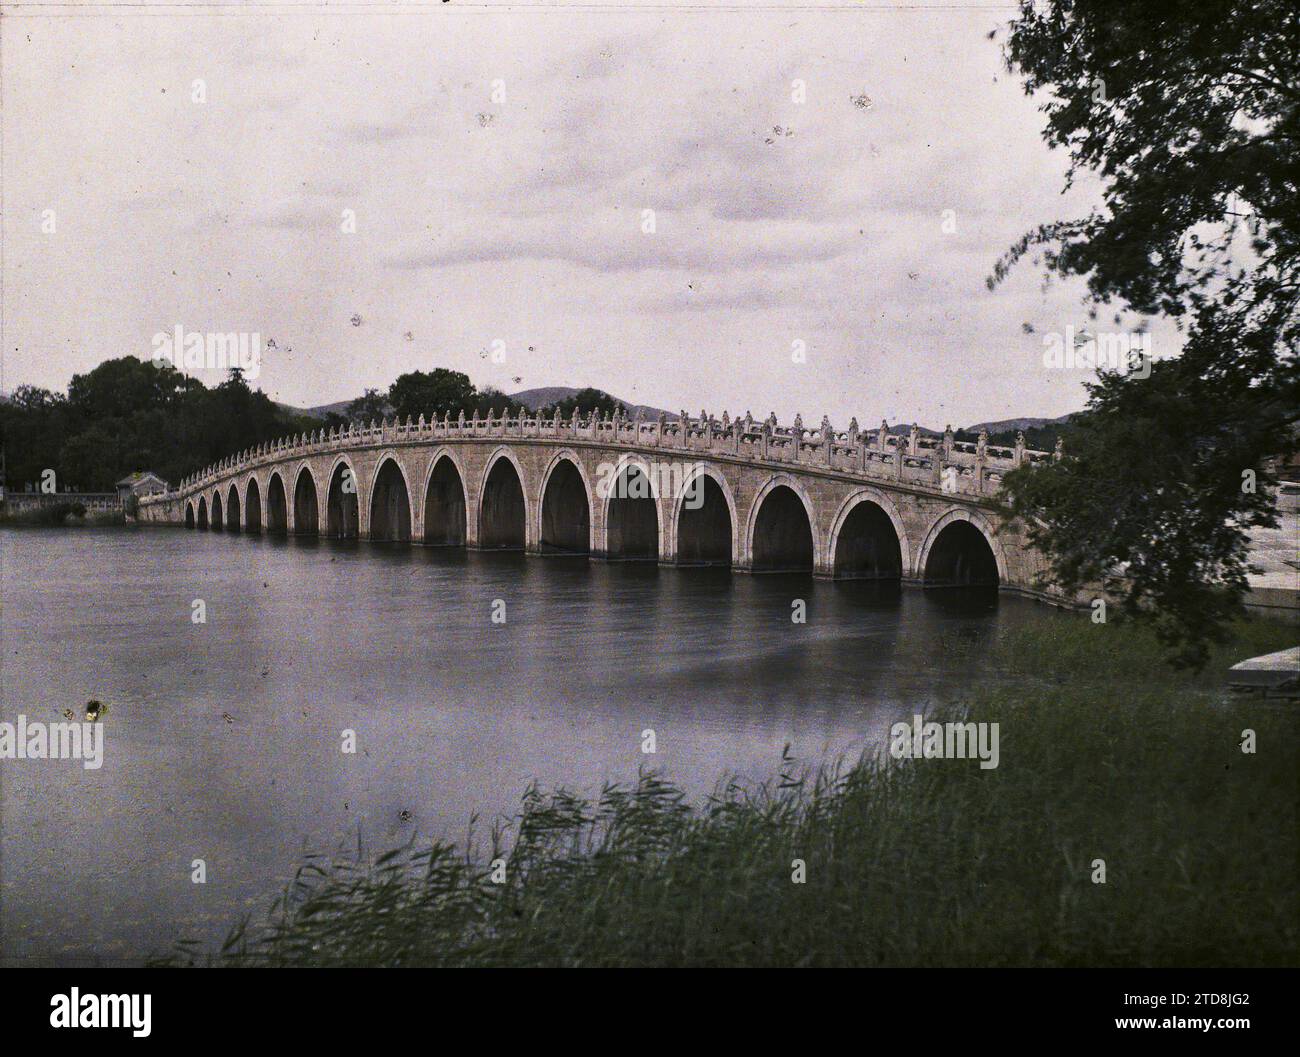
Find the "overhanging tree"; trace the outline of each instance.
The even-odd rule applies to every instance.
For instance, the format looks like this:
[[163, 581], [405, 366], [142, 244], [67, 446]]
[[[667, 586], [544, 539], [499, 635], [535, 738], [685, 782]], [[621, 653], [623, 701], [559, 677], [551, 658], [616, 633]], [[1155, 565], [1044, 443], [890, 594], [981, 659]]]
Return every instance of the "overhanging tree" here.
[[1045, 140], [1071, 154], [1071, 174], [1090, 168], [1103, 179], [1103, 204], [1087, 216], [1051, 223], [1027, 234], [997, 263], [989, 282], [994, 287], [1026, 253], [1041, 252], [1048, 271], [1085, 277], [1092, 300], [1176, 319], [1185, 337], [1180, 355], [1151, 364], [1150, 375], [1102, 370], [1071, 430], [1067, 460], [1017, 470], [1004, 480], [1008, 507], [1050, 559], [1053, 581], [1070, 591], [1107, 582], [1121, 596], [1126, 612], [1152, 620], [1175, 665], [1200, 667], [1241, 608], [1247, 588], [1249, 528], [1275, 525], [1273, 458], [1295, 452], [1300, 390], [1300, 9], [1285, 0], [1202, 0], [1154, 3], [1149, 0], [1023, 0], [1005, 51], [1008, 69], [1023, 76], [1027, 93], [1044, 95]]

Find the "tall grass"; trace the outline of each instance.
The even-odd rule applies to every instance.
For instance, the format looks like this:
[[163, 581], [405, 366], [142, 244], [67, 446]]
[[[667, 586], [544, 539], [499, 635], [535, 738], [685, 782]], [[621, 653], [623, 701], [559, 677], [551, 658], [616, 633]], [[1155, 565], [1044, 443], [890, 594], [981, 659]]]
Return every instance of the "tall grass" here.
[[[981, 771], [976, 761], [864, 759], [851, 766], [804, 773], [788, 758], [772, 783], [749, 791], [730, 783], [697, 808], [659, 775], [645, 772], [632, 787], [609, 786], [591, 800], [563, 791], [527, 790], [509, 831], [495, 829], [480, 855], [446, 845], [307, 861], [264, 921], [239, 925], [219, 952], [181, 942], [163, 963], [238, 965], [890, 966], [1297, 965], [1297, 719], [1295, 706], [1224, 696], [1219, 679], [1169, 673], [1137, 630], [1079, 622], [1008, 639], [994, 647], [1006, 664], [1023, 663], [1046, 687], [977, 687], [955, 712], [1001, 725], [1001, 766]], [[1242, 656], [1294, 642], [1294, 630], [1250, 623], [1238, 629], [1238, 643], [1215, 658], [1216, 671]], [[1241, 752], [1244, 729], [1256, 731], [1258, 752]], [[792, 883], [795, 859], [806, 864], [806, 884]], [[505, 860], [504, 883], [494, 883], [492, 859]], [[1106, 883], [1093, 883], [1095, 859], [1105, 861]]]

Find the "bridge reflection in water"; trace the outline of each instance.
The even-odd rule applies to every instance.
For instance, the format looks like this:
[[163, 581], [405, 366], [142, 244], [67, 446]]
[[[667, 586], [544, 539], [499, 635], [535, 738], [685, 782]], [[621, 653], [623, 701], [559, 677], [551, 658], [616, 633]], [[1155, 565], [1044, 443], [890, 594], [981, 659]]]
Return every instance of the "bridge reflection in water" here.
[[708, 416], [650, 423], [613, 416], [546, 420], [521, 416], [391, 422], [316, 432], [260, 446], [184, 480], [177, 491], [141, 500], [141, 521], [202, 529], [397, 542], [692, 566], [725, 566], [752, 573], [805, 572], [821, 577], [919, 583], [929, 586], [989, 586], [1067, 603], [1039, 585], [1045, 566], [1017, 526], [1000, 523], [995, 502], [1003, 475], [1013, 467], [1061, 456], [1015, 448], [956, 442], [951, 431], [940, 437], [861, 431], [855, 422], [839, 433], [824, 419], [819, 430]]

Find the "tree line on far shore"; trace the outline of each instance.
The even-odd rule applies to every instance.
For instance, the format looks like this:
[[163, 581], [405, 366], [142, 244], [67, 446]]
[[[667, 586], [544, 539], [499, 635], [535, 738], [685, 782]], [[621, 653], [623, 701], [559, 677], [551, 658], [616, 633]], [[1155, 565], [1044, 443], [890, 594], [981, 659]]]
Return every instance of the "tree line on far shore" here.
[[[57, 492], [107, 492], [131, 472], [151, 470], [172, 484], [203, 466], [251, 446], [293, 433], [395, 416], [412, 418], [508, 411], [514, 415], [523, 405], [489, 386], [478, 390], [466, 374], [441, 368], [404, 373], [384, 393], [370, 388], [341, 413], [309, 414], [276, 403], [260, 391], [252, 389], [237, 368], [226, 381], [210, 387], [167, 364], [127, 356], [103, 362], [89, 372], [73, 376], [66, 395], [31, 385], [20, 386], [0, 404], [0, 442], [3, 446], [6, 485], [11, 492], [39, 490], [52, 473]], [[597, 389], [586, 389], [541, 410], [546, 414], [615, 410], [620, 402]]]
[[251, 390], [237, 369], [228, 380], [211, 388], [168, 365], [128, 356], [105, 361], [85, 374], [74, 375], [65, 395], [30, 385], [19, 386], [0, 406], [0, 436], [3, 440], [7, 488], [13, 493], [40, 487], [52, 470], [56, 491], [111, 492], [118, 480], [135, 471], [151, 470], [172, 483], [198, 467], [248, 446], [318, 424], [314, 419], [289, 412], [258, 391]]

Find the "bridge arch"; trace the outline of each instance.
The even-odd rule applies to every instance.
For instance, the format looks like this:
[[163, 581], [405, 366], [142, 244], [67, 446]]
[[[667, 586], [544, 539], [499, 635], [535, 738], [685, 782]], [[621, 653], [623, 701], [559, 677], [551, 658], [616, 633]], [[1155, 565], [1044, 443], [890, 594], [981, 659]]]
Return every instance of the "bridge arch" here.
[[[680, 495], [674, 497], [670, 522], [674, 526], [673, 553], [679, 565], [731, 565], [740, 553], [737, 537], [739, 522], [734, 497], [726, 477], [708, 465], [699, 464], [686, 479]], [[700, 506], [686, 506], [687, 500], [694, 497], [701, 489]]]
[[478, 544], [483, 549], [523, 549], [527, 546], [528, 526], [527, 502], [523, 471], [514, 453], [506, 446], [496, 448], [486, 462], [479, 494], [479, 521]]
[[459, 459], [451, 448], [445, 446], [436, 450], [430, 459], [424, 476], [423, 501], [424, 541], [430, 544], [444, 546], [464, 546], [467, 538], [467, 500], [464, 471]]
[[354, 539], [359, 538], [359, 479], [351, 461], [343, 454], [336, 458], [329, 471], [326, 510], [326, 535], [331, 538]]
[[861, 488], [846, 498], [835, 515], [827, 546], [827, 555], [833, 575], [838, 578], [855, 578], [899, 580], [910, 574], [911, 547], [904, 524], [895, 505], [888, 495], [875, 488]]
[[237, 482], [232, 481], [228, 489], [225, 502], [226, 518], [226, 526], [229, 531], [239, 532], [242, 524], [241, 513], [241, 501]]
[[929, 528], [917, 558], [917, 574], [924, 584], [934, 586], [993, 586], [1008, 583], [1007, 564], [1002, 545], [992, 524], [982, 513], [954, 506], [936, 519]]
[[661, 525], [660, 485], [645, 460], [635, 455], [624, 454], [614, 465], [607, 484], [603, 510], [604, 541], [599, 549], [607, 557], [630, 560], [656, 560], [663, 549], [663, 529]]
[[244, 509], [244, 528], [247, 533], [260, 534], [262, 530], [262, 515], [261, 488], [256, 477], [250, 474], [245, 484]]
[[[671, 429], [661, 451], [645, 433], [552, 429], [545, 422], [503, 432], [501, 425], [429, 429], [380, 439], [378, 430], [280, 441], [251, 458], [224, 461], [187, 477], [182, 492], [142, 499], [143, 522], [178, 522], [213, 532], [242, 527], [252, 530], [324, 534], [333, 512], [336, 534], [369, 534], [376, 476], [384, 471], [384, 443], [390, 446], [405, 483], [412, 531], [435, 542], [459, 543], [464, 505], [463, 538], [479, 546], [517, 546], [532, 552], [554, 542], [555, 494], [545, 516], [542, 509], [568, 459], [582, 483], [582, 499], [566, 512], [581, 524], [585, 509], [588, 546], [597, 553], [621, 553], [618, 497], [593, 492], [600, 462], [615, 463], [623, 475], [648, 463], [660, 559], [684, 564], [730, 561], [738, 569], [780, 567], [775, 501], [788, 490], [787, 512], [797, 510], [807, 533], [798, 565], [805, 566], [810, 539], [814, 574], [840, 576], [897, 575], [916, 583], [986, 581], [1068, 602], [1068, 597], [1036, 580], [1046, 563], [1020, 528], [1003, 525], [991, 501], [1013, 457], [1001, 449], [990, 455], [976, 491], [945, 495], [928, 468], [907, 464], [899, 475], [884, 470], [879, 460], [895, 453], [871, 440], [860, 458], [797, 465], [765, 459], [750, 430], [739, 444], [717, 443], [691, 451], [675, 446]], [[705, 491], [703, 510], [710, 512], [708, 531], [701, 528], [705, 517], [656, 464], [662, 458], [682, 458]], [[331, 512], [330, 487], [340, 467], [357, 475], [346, 507], [336, 488]], [[887, 524], [899, 547], [897, 561], [881, 552]], [[497, 517], [493, 494], [508, 492], [509, 518]], [[973, 465], [965, 449], [954, 455], [965, 472]]]
[[301, 464], [295, 477], [294, 490], [294, 513], [293, 522], [295, 535], [308, 536], [319, 536], [320, 530], [318, 484], [309, 464]]
[[370, 489], [369, 539], [377, 541], [409, 542], [411, 538], [412, 508], [409, 489], [403, 472], [395, 455], [390, 451], [380, 456]]
[[591, 488], [580, 458], [570, 449], [563, 449], [553, 455], [543, 475], [537, 507], [537, 529], [538, 551], [545, 553], [587, 554], [591, 547]]
[[802, 485], [791, 475], [782, 473], [769, 478], [756, 495], [751, 506], [746, 533], [748, 568], [755, 572], [778, 571], [814, 571], [819, 565], [819, 549], [814, 506]]
[[267, 487], [267, 512], [266, 521], [268, 533], [282, 535], [287, 532], [288, 512], [286, 492], [281, 472], [277, 469], [269, 475]]

